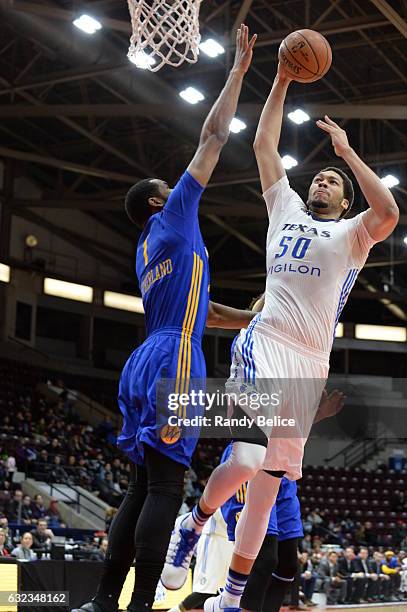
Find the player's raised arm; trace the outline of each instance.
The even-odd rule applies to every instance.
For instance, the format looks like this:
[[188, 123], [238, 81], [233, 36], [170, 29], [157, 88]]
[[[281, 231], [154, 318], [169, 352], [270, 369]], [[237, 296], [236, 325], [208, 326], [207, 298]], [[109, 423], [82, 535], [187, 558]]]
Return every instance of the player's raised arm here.
[[226, 83], [222, 91], [207, 117], [203, 126], [197, 151], [188, 168], [189, 173], [203, 186], [207, 185], [218, 161], [221, 150], [228, 140], [231, 122], [235, 114], [244, 76], [249, 68], [252, 59], [253, 49], [256, 39], [256, 34], [249, 40], [249, 29], [243, 23], [237, 32], [236, 41], [236, 50], [234, 63]]
[[336, 154], [344, 160], [353, 172], [370, 208], [364, 215], [363, 222], [372, 239], [378, 242], [386, 239], [392, 232], [397, 224], [399, 217], [399, 210], [391, 191], [381, 182], [379, 178], [362, 160], [352, 148], [349, 143], [346, 132], [325, 114], [325, 121], [317, 121], [318, 127], [329, 134]]
[[279, 63], [278, 71], [274, 81], [273, 86], [262, 112], [259, 122], [254, 143], [254, 148], [258, 166], [263, 193], [265, 192], [285, 174], [281, 159], [278, 151], [283, 115], [284, 104], [288, 87], [291, 80]]

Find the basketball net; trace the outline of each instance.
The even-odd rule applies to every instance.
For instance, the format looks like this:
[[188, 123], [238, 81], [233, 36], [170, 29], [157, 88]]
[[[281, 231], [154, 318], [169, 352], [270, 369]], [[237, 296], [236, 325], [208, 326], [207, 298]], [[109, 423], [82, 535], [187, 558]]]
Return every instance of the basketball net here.
[[128, 58], [139, 67], [148, 69], [154, 73], [166, 64], [176, 67], [180, 66], [184, 61], [194, 63], [198, 60], [200, 38], [199, 27], [199, 12], [201, 0], [128, 0], [133, 32], [128, 53]]

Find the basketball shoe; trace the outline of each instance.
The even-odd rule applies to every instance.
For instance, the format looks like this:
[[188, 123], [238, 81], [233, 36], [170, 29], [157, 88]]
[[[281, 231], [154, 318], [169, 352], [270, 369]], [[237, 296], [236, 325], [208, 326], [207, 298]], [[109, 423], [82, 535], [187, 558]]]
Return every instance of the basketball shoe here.
[[196, 533], [194, 529], [188, 529], [184, 527], [186, 520], [191, 514], [187, 513], [177, 518], [172, 533], [167, 553], [166, 560], [161, 577], [161, 580], [165, 588], [169, 590], [178, 590], [185, 584], [193, 554], [195, 553], [200, 534]]

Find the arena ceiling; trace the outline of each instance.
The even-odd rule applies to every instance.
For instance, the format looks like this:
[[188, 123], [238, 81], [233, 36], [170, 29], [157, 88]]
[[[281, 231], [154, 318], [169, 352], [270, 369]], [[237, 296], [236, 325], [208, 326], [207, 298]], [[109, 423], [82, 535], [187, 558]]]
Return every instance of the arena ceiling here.
[[[380, 175], [394, 174], [401, 182], [393, 191], [401, 210], [400, 224], [392, 238], [376, 247], [358, 282], [345, 316], [350, 320], [369, 319], [386, 322], [407, 320], [407, 309], [403, 305], [407, 297], [407, 246], [403, 240], [407, 233], [407, 137], [405, 129], [407, 117], [407, 0], [203, 0], [201, 7], [201, 31], [203, 38], [212, 37], [223, 43], [227, 52], [213, 60], [201, 54], [197, 64], [163, 69], [154, 74], [136, 68], [126, 57], [131, 26], [125, 0], [57, 0], [0, 0], [0, 158], [6, 161], [0, 240], [0, 255], [7, 259], [11, 216], [15, 215], [46, 227], [63, 239], [109, 265], [113, 248], [121, 258], [121, 269], [128, 267], [129, 289], [134, 275], [126, 253], [120, 251], [120, 237], [138, 239], [123, 212], [123, 197], [129, 186], [138, 179], [156, 175], [172, 183], [182, 173], [194, 153], [203, 119], [222, 86], [233, 59], [233, 40], [237, 24], [244, 20], [258, 36], [252, 68], [245, 79], [238, 114], [247, 124], [247, 130], [232, 135], [201, 205], [201, 224], [210, 254], [214, 297], [243, 305], [249, 296], [260, 292], [264, 284], [264, 251], [266, 219], [252, 147], [257, 118], [273, 82], [279, 43], [290, 31], [305, 27], [318, 30], [327, 37], [333, 49], [333, 66], [325, 79], [310, 85], [292, 84], [287, 100], [287, 109], [301, 107], [315, 119], [327, 113], [346, 128], [352, 145]], [[304, 197], [312, 174], [328, 163], [342, 164], [335, 156], [328, 138], [320, 132], [313, 121], [297, 126], [285, 120], [280, 152], [292, 154], [300, 163], [288, 173], [293, 187]], [[118, 245], [108, 245], [84, 240], [35, 211], [39, 208], [79, 210], [117, 232]], [[9, 187], [11, 173], [16, 166], [42, 190], [42, 200], [16, 199]], [[96, 17], [104, 26], [95, 36], [88, 36], [72, 25], [73, 19], [84, 12]], [[179, 91], [190, 84], [205, 93], [205, 102], [192, 107], [179, 98]], [[365, 207], [359, 194], [360, 207]]]

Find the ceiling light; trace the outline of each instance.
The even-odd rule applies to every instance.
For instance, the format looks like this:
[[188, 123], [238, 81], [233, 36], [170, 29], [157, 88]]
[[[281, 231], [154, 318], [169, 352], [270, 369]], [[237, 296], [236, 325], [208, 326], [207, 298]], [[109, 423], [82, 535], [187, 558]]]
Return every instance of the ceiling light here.
[[188, 88], [180, 92], [179, 95], [186, 101], [191, 104], [195, 104], [203, 100], [204, 100], [204, 95], [199, 91], [193, 87], [188, 87]]
[[355, 329], [355, 338], [360, 339], [384, 341], [392, 341], [405, 342], [407, 338], [407, 329], [404, 327], [372, 325], [362, 324], [356, 324]]
[[208, 57], [214, 58], [224, 53], [225, 51], [224, 47], [218, 43], [218, 42], [211, 38], [210, 38], [203, 42], [198, 46]]
[[344, 336], [344, 326], [342, 322], [341, 322], [339, 323], [338, 323], [335, 329], [335, 337], [338, 338], [343, 338]]
[[8, 265], [0, 263], [0, 281], [2, 282], [9, 283], [10, 281], [10, 268]]
[[156, 60], [151, 56], [141, 50], [134, 55], [128, 55], [128, 59], [139, 68], [144, 70], [151, 66], [156, 65]]
[[44, 278], [44, 292], [45, 294], [63, 298], [78, 301], [92, 303], [93, 299], [93, 291], [92, 287], [77, 284], [63, 281], [51, 278]]
[[138, 313], [143, 314], [144, 310], [142, 300], [140, 297], [108, 291], [104, 291], [103, 300], [104, 306]]
[[405, 242], [403, 243], [407, 245], [407, 236], [405, 236], [403, 240]]
[[237, 118], [233, 118], [230, 124], [230, 131], [234, 133], [238, 133], [243, 130], [247, 127], [245, 123], [239, 119]]
[[295, 111], [288, 113], [288, 117], [290, 120], [298, 125], [310, 120], [310, 116], [302, 110], [298, 108]]
[[282, 157], [282, 159], [283, 167], [288, 170], [289, 169], [298, 165], [298, 161], [294, 158], [289, 155], [286, 155]]
[[391, 188], [399, 184], [399, 179], [396, 177], [390, 174], [383, 177], [380, 179], [383, 184], [390, 189]]
[[86, 14], [84, 14], [77, 19], [72, 22], [75, 26], [88, 34], [93, 34], [102, 28], [102, 26], [100, 22]]

